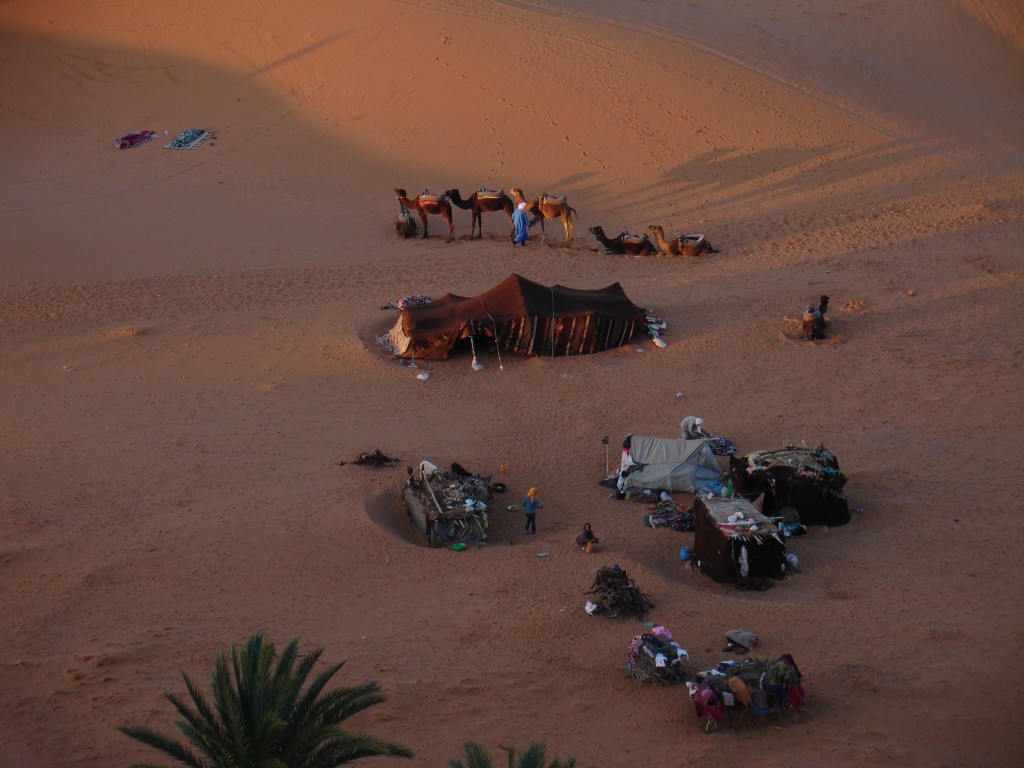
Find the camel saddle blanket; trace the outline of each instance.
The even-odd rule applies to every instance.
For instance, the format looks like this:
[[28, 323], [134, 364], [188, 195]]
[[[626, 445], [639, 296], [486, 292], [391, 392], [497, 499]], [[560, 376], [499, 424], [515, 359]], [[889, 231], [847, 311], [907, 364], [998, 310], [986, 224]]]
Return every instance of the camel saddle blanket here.
[[418, 199], [420, 204], [429, 203], [438, 203], [447, 196], [440, 194], [434, 194], [422, 193]]
[[494, 199], [503, 197], [505, 194], [504, 190], [499, 190], [487, 189], [482, 186], [480, 186], [477, 191], [477, 199]]

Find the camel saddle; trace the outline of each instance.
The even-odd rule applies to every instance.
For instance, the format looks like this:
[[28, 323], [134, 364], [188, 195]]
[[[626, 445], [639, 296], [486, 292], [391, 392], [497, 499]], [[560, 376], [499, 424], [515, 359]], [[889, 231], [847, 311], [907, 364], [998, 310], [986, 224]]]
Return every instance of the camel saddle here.
[[705, 234], [688, 235], [680, 234], [677, 238], [685, 244], [688, 242], [691, 244], [699, 244], [705, 241]]
[[425, 192], [420, 194], [418, 199], [420, 204], [427, 203], [438, 203], [446, 197], [444, 194], [432, 194]]
[[618, 239], [620, 242], [638, 245], [641, 244], [648, 239], [645, 235], [641, 236], [623, 232]]
[[566, 201], [566, 197], [557, 197], [545, 193], [540, 196], [539, 200], [541, 204], [554, 205], [564, 204]]
[[505, 193], [503, 189], [499, 190], [487, 189], [481, 185], [476, 192], [478, 199], [492, 199], [504, 197]]

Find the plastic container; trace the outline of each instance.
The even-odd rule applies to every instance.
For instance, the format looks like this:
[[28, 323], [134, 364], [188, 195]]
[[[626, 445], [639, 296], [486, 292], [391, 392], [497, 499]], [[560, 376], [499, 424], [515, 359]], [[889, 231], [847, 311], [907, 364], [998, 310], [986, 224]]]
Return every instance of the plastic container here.
[[686, 562], [693, 558], [692, 548], [685, 546], [679, 550], [679, 556], [682, 562]]

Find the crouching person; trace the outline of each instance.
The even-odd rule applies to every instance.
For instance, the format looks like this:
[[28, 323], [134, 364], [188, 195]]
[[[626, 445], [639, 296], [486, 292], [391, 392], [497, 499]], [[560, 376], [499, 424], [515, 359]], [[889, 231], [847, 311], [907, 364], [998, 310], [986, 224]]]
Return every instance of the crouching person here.
[[599, 543], [599, 539], [595, 535], [592, 530], [591, 524], [588, 521], [576, 539], [576, 543], [580, 548], [588, 553], [592, 552], [595, 545]]

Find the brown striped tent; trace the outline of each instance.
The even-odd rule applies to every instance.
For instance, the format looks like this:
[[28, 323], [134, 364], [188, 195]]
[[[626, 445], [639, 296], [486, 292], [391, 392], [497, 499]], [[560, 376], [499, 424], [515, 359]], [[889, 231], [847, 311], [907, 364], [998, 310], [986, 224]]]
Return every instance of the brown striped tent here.
[[489, 291], [471, 298], [449, 294], [431, 303], [404, 309], [392, 330], [379, 340], [383, 347], [399, 357], [431, 360], [446, 359], [456, 342], [473, 336], [490, 338], [503, 348], [525, 355], [544, 356], [588, 354], [624, 345], [646, 326], [646, 311], [632, 303], [618, 283], [596, 290], [571, 289], [560, 285], [546, 286], [513, 274]]

